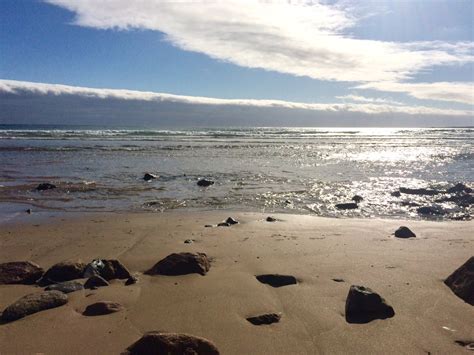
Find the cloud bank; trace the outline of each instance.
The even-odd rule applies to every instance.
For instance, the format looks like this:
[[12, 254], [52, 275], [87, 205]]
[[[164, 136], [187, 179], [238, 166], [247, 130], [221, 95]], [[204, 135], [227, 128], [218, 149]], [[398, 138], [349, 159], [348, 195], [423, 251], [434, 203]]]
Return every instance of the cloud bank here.
[[402, 92], [421, 99], [451, 101], [472, 104], [474, 100], [472, 93], [473, 83], [438, 83], [418, 85], [407, 83], [417, 74], [435, 67], [461, 65], [474, 62], [474, 44], [470, 42], [449, 43], [437, 41], [401, 43], [352, 38], [347, 32], [360, 20], [352, 15], [350, 9], [337, 3], [330, 4], [319, 1], [270, 1], [265, 2], [245, 0], [210, 1], [112, 0], [46, 0], [46, 2], [67, 9], [75, 14], [74, 24], [99, 29], [113, 29], [117, 30], [144, 29], [159, 31], [165, 34], [165, 39], [173, 45], [184, 50], [202, 53], [216, 59], [226, 61], [243, 67], [256, 68], [318, 79], [362, 83], [358, 88]]

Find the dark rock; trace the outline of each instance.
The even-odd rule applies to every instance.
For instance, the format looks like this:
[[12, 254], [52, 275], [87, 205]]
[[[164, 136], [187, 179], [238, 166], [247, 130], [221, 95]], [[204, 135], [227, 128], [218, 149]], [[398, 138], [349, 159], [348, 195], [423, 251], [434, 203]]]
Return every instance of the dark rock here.
[[469, 194], [458, 194], [451, 196], [447, 197], [443, 197], [439, 199], [437, 199], [434, 201], [438, 203], [449, 202], [453, 202], [462, 207], [468, 207], [473, 204], [474, 204], [474, 196]]
[[183, 242], [186, 244], [191, 244], [195, 241], [192, 239], [187, 239]]
[[84, 288], [89, 289], [96, 289], [99, 287], [109, 286], [109, 284], [105, 279], [100, 276], [96, 275], [93, 275], [95, 276], [91, 276], [86, 282], [85, 281]]
[[400, 238], [415, 238], [416, 236], [408, 227], [402, 226], [401, 225], [394, 233], [395, 237]]
[[61, 306], [67, 303], [68, 299], [67, 295], [59, 291], [42, 291], [44, 292], [35, 293], [26, 295], [7, 307], [2, 313], [1, 320], [5, 322], [10, 322], [41, 311]]
[[101, 261], [104, 263], [104, 267], [100, 271], [100, 276], [106, 280], [119, 279], [127, 279], [131, 277], [129, 270], [118, 260], [114, 259], [105, 259]]
[[448, 189], [447, 192], [448, 193], [459, 193], [461, 192], [470, 193], [473, 191], [472, 188], [469, 187], [461, 183], [459, 183], [454, 186]]
[[413, 207], [417, 207], [422, 206], [418, 203], [409, 201], [402, 201], [399, 203], [403, 206]]
[[231, 217], [229, 217], [225, 220], [225, 224], [226, 223], [230, 225], [234, 225], [239, 223], [238, 221]]
[[197, 182], [198, 187], [199, 186], [202, 187], [206, 187], [210, 186], [214, 184], [214, 181], [205, 179], [202, 179]]
[[281, 287], [283, 286], [297, 284], [297, 281], [295, 277], [290, 275], [268, 274], [265, 274], [261, 275], [257, 275], [256, 277], [258, 281], [262, 283], [267, 284], [273, 287]]
[[358, 195], [356, 195], [352, 197], [352, 201], [354, 201], [356, 203], [361, 203], [359, 202], [363, 201], [363, 197]]
[[270, 324], [279, 322], [281, 318], [281, 314], [273, 313], [268, 313], [270, 314], [265, 314], [257, 316], [246, 318], [247, 320], [248, 321], [254, 325], [268, 325]]
[[42, 276], [44, 271], [41, 267], [34, 263], [29, 261], [18, 261], [16, 262], [9, 262], [0, 264], [0, 284], [31, 284], [36, 282]]
[[166, 333], [153, 331], [145, 334], [136, 342], [130, 346], [124, 354], [133, 355], [151, 355], [155, 354], [178, 355], [219, 355], [219, 352], [215, 345], [207, 339], [186, 334], [172, 333]]
[[65, 261], [56, 264], [49, 268], [43, 276], [42, 280], [46, 283], [55, 283], [72, 280], [76, 279], [83, 278], [84, 271], [86, 266], [84, 263], [78, 262]]
[[442, 192], [438, 190], [431, 190], [423, 188], [414, 188], [416, 189], [401, 187], [400, 186], [399, 191], [402, 193], [407, 194], [422, 195], [434, 196]]
[[392, 307], [388, 305], [384, 299], [381, 296], [374, 292], [369, 288], [362, 286], [351, 285], [346, 301], [345, 308], [345, 313], [346, 321], [350, 323], [367, 323], [376, 319], [384, 319], [393, 317], [395, 313]]
[[27, 209], [25, 212], [29, 214], [33, 213], [32, 212], [32, 209]]
[[276, 218], [269, 216], [266, 218], [267, 223], [268, 222], [276, 222], [277, 220]]
[[210, 268], [210, 263], [205, 253], [192, 253], [184, 252], [182, 253], [174, 253], [169, 255], [157, 263], [149, 270], [144, 273], [152, 275], [160, 274], [158, 275], [170, 275], [168, 276], [182, 275], [194, 273], [205, 275]]
[[341, 204], [337, 204], [334, 206], [338, 209], [344, 210], [351, 209], [357, 209], [358, 207], [357, 203], [339, 203]]
[[218, 223], [217, 226], [220, 227], [230, 227], [231, 225], [229, 223], [225, 222], [220, 222], [222, 223]]
[[345, 282], [345, 280], [341, 278], [333, 278], [332, 280], [336, 282], [341, 283]]
[[138, 278], [134, 276], [130, 276], [126, 281], [125, 284], [126, 286], [130, 285], [135, 284], [138, 282]]
[[65, 293], [69, 293], [77, 291], [84, 289], [84, 287], [80, 282], [74, 281], [66, 281], [59, 283], [50, 285], [44, 289], [46, 290], [44, 291], [59, 291]]
[[145, 173], [143, 177], [143, 180], [148, 181], [158, 178], [158, 176], [154, 174], [149, 173]]
[[456, 340], [455, 343], [461, 346], [466, 348], [468, 350], [474, 351], [474, 340]]
[[396, 197], [400, 197], [401, 195], [400, 191], [395, 191], [391, 193], [391, 196]]
[[473, 256], [450, 275], [444, 282], [455, 294], [469, 304], [474, 306], [474, 256]]
[[56, 187], [56, 185], [49, 183], [40, 183], [36, 188], [37, 191], [42, 191], [46, 190], [55, 189]]
[[83, 315], [88, 316], [96, 316], [105, 315], [113, 313], [118, 312], [124, 309], [124, 308], [121, 304], [114, 302], [106, 301], [102, 301], [90, 305], [86, 307], [85, 312], [84, 310]]
[[203, 227], [210, 228], [215, 227], [213, 225], [207, 224]]
[[423, 215], [428, 215], [437, 216], [446, 214], [446, 212], [443, 208], [439, 206], [434, 205], [432, 206], [425, 206], [417, 208], [417, 213]]

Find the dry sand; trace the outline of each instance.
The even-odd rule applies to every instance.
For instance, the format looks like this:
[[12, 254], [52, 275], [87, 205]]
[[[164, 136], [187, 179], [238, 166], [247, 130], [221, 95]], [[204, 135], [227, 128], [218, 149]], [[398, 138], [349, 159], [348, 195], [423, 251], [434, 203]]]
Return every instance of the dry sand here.
[[[471, 256], [474, 249], [473, 222], [439, 222], [388, 220], [330, 219], [309, 216], [274, 215], [282, 221], [271, 223], [264, 220], [267, 215], [252, 213], [206, 212], [174, 212], [159, 214], [110, 214], [39, 218], [35, 214], [22, 216], [20, 221], [0, 225], [0, 262], [31, 260], [46, 268], [62, 260], [80, 260], [88, 262], [95, 258], [117, 258], [140, 278], [137, 284], [124, 287], [124, 281], [112, 281], [111, 286], [71, 293], [68, 305], [35, 314], [14, 322], [0, 325], [0, 354], [118, 354], [147, 331], [156, 330], [187, 333], [204, 337], [214, 342], [222, 354], [328, 354], [351, 353], [378, 354], [435, 354], [470, 353], [455, 340], [474, 340], [474, 307], [455, 296], [442, 281]], [[396, 312], [393, 318], [362, 324], [348, 324], [344, 317], [345, 300], [351, 283], [368, 286], [385, 298]], [[204, 252], [214, 259], [208, 275], [164, 276], [148, 276], [141, 273], [170, 253], [184, 251]], [[125, 307], [124, 311], [104, 316], [86, 317], [81, 314], [87, 305], [100, 300], [120, 302]], [[0, 310], [25, 294], [41, 289], [34, 286], [0, 285]], [[294, 274], [300, 284], [277, 288], [259, 283], [254, 276], [262, 273]], [[245, 318], [267, 312], [282, 312], [281, 322], [271, 325], [253, 326]], [[417, 239], [401, 240], [390, 235], [401, 225], [408, 225], [417, 235]], [[239, 220], [240, 224], [230, 227], [204, 228], [205, 224], [216, 224], [230, 215]], [[185, 239], [195, 239], [193, 244], [184, 244]], [[332, 278], [342, 278], [346, 282], [334, 282]]]

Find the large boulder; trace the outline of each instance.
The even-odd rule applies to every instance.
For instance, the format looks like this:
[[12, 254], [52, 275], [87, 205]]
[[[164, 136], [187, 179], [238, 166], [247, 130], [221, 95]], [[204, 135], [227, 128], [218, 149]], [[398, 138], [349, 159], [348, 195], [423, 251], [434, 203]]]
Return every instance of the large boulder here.
[[405, 226], [400, 226], [394, 233], [395, 237], [400, 238], [415, 238], [416, 236], [409, 228]]
[[139, 340], [130, 346], [124, 354], [135, 355], [154, 355], [158, 354], [175, 355], [219, 355], [219, 352], [215, 345], [207, 339], [186, 334], [172, 333], [166, 333], [155, 331], [151, 331], [142, 336]]
[[350, 323], [367, 323], [376, 319], [384, 319], [392, 317], [395, 315], [393, 308], [389, 305], [386, 302], [381, 296], [373, 291], [369, 288], [363, 286], [351, 285], [346, 301], [345, 308], [345, 313], [346, 321]]
[[469, 304], [474, 306], [474, 256], [472, 256], [461, 266], [450, 275], [444, 282], [455, 294]]
[[268, 313], [270, 314], [265, 314], [246, 318], [247, 320], [248, 321], [254, 325], [268, 325], [270, 324], [279, 322], [281, 318], [281, 314], [275, 313]]
[[45, 291], [52, 291], [54, 290], [59, 291], [65, 293], [69, 293], [77, 291], [84, 289], [84, 287], [80, 282], [76, 281], [67, 281], [59, 283], [50, 285], [45, 288]]
[[280, 287], [290, 285], [297, 284], [297, 279], [293, 276], [289, 275], [271, 274], [265, 274], [261, 275], [257, 275], [256, 277], [258, 281], [262, 283], [267, 284], [273, 287]]
[[118, 312], [124, 309], [124, 307], [120, 304], [115, 302], [107, 301], [100, 301], [102, 302], [97, 302], [86, 307], [85, 312], [84, 310], [83, 315], [90, 316], [96, 316], [105, 315], [113, 313]]
[[43, 283], [54, 283], [73, 280], [83, 278], [86, 264], [79, 262], [65, 261], [56, 264], [49, 268], [43, 276]]
[[2, 313], [1, 320], [5, 322], [10, 322], [41, 311], [62, 306], [68, 302], [68, 297], [65, 293], [58, 291], [45, 291], [37, 293], [29, 294], [21, 298], [6, 308]]
[[147, 271], [144, 273], [151, 275], [170, 275], [168, 276], [182, 275], [196, 273], [203, 275], [207, 273], [210, 268], [210, 262], [205, 253], [195, 253], [183, 252], [181, 253], [174, 253], [169, 255], [160, 261]]
[[31, 284], [37, 281], [43, 275], [44, 271], [40, 266], [30, 261], [18, 261], [14, 262], [9, 262], [0, 264], [0, 284]]

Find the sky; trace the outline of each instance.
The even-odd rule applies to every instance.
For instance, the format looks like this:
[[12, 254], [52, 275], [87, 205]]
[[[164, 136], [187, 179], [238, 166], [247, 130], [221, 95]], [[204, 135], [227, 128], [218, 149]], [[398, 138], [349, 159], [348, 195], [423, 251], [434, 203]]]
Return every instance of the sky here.
[[289, 1], [213, 0], [197, 1], [126, 0], [1, 0], [0, 5], [0, 124], [108, 124], [160, 126], [232, 126], [249, 125], [282, 126], [474, 126], [474, 2], [470, 0], [337, 0]]

